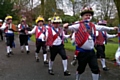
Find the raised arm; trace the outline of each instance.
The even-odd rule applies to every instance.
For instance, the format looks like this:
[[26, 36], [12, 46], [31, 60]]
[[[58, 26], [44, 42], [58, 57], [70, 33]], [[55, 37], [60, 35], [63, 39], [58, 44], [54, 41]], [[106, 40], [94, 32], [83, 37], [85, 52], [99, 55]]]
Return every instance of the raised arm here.
[[100, 31], [104, 31], [117, 30], [119, 28], [117, 27], [109, 27], [101, 25], [96, 25], [95, 23], [96, 30]]
[[80, 24], [79, 23], [73, 24], [72, 25], [68, 23], [65, 23], [63, 26], [63, 27], [68, 29], [72, 31], [77, 31], [79, 28]]
[[64, 31], [63, 30], [63, 34], [64, 38], [69, 38], [70, 36], [71, 35], [66, 35]]
[[4, 30], [6, 27], [6, 23], [2, 23], [4, 24], [0, 27], [1, 30]]
[[107, 38], [113, 38], [118, 36], [118, 34], [110, 34], [106, 33]]
[[28, 31], [28, 34], [34, 34], [36, 31], [36, 27], [38, 26], [36, 26], [30, 31]]

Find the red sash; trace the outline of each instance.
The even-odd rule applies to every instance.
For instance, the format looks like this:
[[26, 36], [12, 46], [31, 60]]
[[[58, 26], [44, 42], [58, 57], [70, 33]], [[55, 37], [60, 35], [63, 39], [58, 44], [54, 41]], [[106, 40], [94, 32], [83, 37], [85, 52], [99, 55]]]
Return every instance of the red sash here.
[[[87, 29], [84, 24], [84, 22], [80, 21], [82, 22], [79, 22], [80, 25], [78, 30], [75, 34], [75, 41], [77, 45], [77, 46], [81, 47], [86, 41], [87, 39], [88, 41], [88, 38], [90, 34], [89, 34]], [[95, 30], [96, 32], [95, 27], [91, 22], [90, 24], [89, 24], [91, 28], [90, 27], [91, 30], [94, 29], [94, 36], [95, 34]]]
[[[52, 46], [53, 42], [55, 41], [58, 36], [60, 36], [60, 35], [56, 33], [54, 36], [52, 32], [52, 27], [49, 27], [48, 30], [48, 36], [47, 40], [46, 45], [51, 46]], [[62, 33], [60, 31], [59, 29], [59, 33]], [[55, 32], [56, 32], [56, 31], [55, 30]]]
[[26, 28], [27, 27], [26, 23], [25, 26], [22, 26], [22, 24], [20, 24], [20, 29]]
[[[45, 33], [45, 29], [43, 25], [41, 30], [39, 27], [38, 29], [38, 25], [36, 28], [36, 38], [40, 38], [39, 37], [44, 31]], [[40, 32], [37, 31], [40, 30]]]

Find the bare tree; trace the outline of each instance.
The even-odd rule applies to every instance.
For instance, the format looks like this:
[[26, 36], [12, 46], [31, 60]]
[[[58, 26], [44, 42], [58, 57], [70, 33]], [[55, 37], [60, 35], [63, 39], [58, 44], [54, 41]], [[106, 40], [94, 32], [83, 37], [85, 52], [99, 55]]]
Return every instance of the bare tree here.
[[114, 0], [118, 13], [119, 21], [119, 25], [120, 23], [120, 1], [118, 0]]
[[40, 13], [43, 17], [44, 15], [44, 0], [41, 0], [41, 6], [40, 4], [41, 8]]
[[73, 10], [73, 15], [76, 15], [76, 13], [79, 13], [81, 9], [82, 9], [84, 5], [91, 6], [91, 8], [94, 4], [93, 5], [93, 0], [69, 0], [72, 2], [73, 8], [72, 6]]
[[104, 19], [107, 20], [111, 18], [112, 17], [114, 17], [116, 11], [114, 2], [112, 1], [114, 0], [100, 0], [96, 2], [96, 8], [97, 12], [96, 10], [96, 16], [99, 16], [100, 19]]

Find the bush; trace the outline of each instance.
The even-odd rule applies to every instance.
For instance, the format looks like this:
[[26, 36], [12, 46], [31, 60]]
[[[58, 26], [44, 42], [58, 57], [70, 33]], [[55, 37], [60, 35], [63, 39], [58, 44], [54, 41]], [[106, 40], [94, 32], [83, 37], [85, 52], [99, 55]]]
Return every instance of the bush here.
[[79, 17], [76, 16], [64, 15], [62, 16], [61, 16], [63, 23], [67, 23], [66, 22], [68, 23], [72, 23], [80, 19], [79, 18]]

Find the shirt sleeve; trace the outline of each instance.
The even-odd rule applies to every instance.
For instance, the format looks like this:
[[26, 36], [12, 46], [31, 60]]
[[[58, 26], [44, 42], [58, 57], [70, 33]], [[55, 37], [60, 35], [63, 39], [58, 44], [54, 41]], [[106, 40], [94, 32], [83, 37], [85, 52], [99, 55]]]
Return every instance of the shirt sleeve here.
[[76, 32], [72, 33], [71, 41], [72, 43], [75, 42], [75, 33]]
[[70, 36], [71, 35], [66, 35], [64, 31], [63, 32], [63, 37], [65, 38], [69, 38]]
[[68, 25], [68, 29], [72, 31], [77, 31], [79, 28], [80, 24], [74, 24], [69, 26]]
[[45, 26], [48, 30], [49, 26], [48, 25]]
[[109, 27], [101, 25], [96, 25], [95, 23], [96, 30], [101, 31], [107, 31], [114, 30], [114, 28], [113, 27]]
[[27, 27], [29, 27], [28, 24]]
[[48, 37], [48, 29], [46, 29], [46, 34], [45, 32], [46, 39], [47, 41]]
[[28, 31], [28, 34], [34, 34], [36, 31], [36, 27], [38, 26], [36, 26], [30, 31]]
[[107, 38], [113, 38], [117, 36], [114, 34], [110, 34], [106, 33]]
[[100, 32], [96, 31], [96, 37], [100, 34], [98, 33]]
[[0, 27], [1, 30], [4, 30], [6, 27], [6, 23], [2, 23], [4, 24]]
[[95, 23], [96, 30], [101, 31], [106, 31], [115, 30], [113, 29], [115, 28], [106, 26], [100, 25], [96, 25]]
[[22, 30], [20, 28], [20, 24], [18, 24], [18, 31]]

